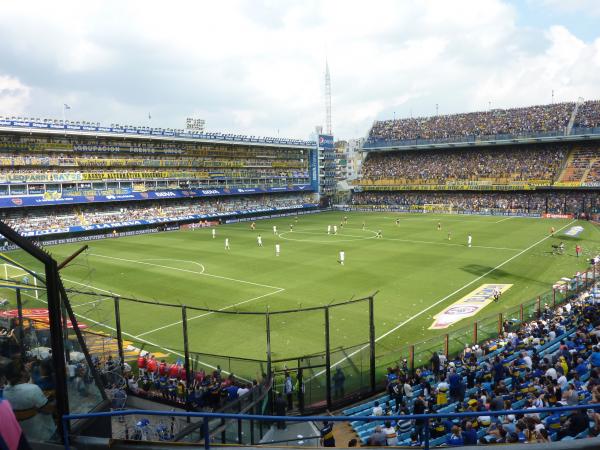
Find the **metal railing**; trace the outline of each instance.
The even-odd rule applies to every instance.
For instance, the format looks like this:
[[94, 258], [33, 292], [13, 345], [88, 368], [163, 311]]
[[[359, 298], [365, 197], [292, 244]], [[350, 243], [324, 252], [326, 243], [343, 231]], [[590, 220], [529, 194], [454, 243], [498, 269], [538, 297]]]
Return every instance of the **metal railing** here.
[[369, 150], [406, 147], [413, 148], [423, 146], [462, 144], [473, 144], [475, 145], [487, 142], [500, 142], [513, 143], [520, 140], [527, 139], [540, 139], [549, 140], [568, 139], [572, 140], [574, 138], [600, 135], [600, 127], [591, 128], [579, 127], [573, 127], [569, 135], [565, 135], [565, 130], [560, 130], [544, 132], [515, 134], [477, 135], [457, 136], [445, 138], [423, 139], [419, 138], [411, 139], [375, 139], [367, 140], [362, 149]]
[[[312, 422], [316, 421], [341, 422], [347, 422], [356, 421], [365, 422], [382, 420], [383, 416], [267, 416], [248, 414], [214, 413], [198, 412], [156, 411], [134, 410], [65, 415], [61, 418], [64, 436], [64, 442], [65, 450], [71, 450], [71, 442], [68, 432], [69, 428], [68, 424], [71, 420], [86, 419], [97, 417], [109, 417], [135, 415], [201, 418], [202, 422], [204, 448], [207, 450], [211, 448], [211, 436], [209, 432], [209, 421], [215, 419], [245, 421], [290, 422]], [[496, 417], [508, 415], [543, 414], [548, 413], [552, 414], [569, 412], [582, 409], [600, 411], [600, 404], [585, 404], [581, 405], [546, 408], [491, 411], [473, 411], [457, 413], [446, 413], [399, 415], [392, 415], [383, 417], [387, 420], [394, 422], [401, 420], [424, 420], [423, 427], [424, 438], [423, 449], [429, 450], [430, 440], [430, 419], [446, 418], [457, 419], [483, 416]]]

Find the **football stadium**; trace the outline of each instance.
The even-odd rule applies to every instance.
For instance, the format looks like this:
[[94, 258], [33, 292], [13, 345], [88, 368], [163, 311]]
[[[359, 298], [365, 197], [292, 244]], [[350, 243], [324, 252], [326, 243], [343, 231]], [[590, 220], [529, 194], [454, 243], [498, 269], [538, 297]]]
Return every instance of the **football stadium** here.
[[0, 110], [0, 448], [163, 448], [196, 446], [343, 447], [459, 447], [508, 445], [512, 448], [600, 449], [600, 96], [553, 101], [461, 110], [416, 116], [379, 112], [357, 139], [337, 138], [332, 130], [331, 81], [328, 62], [324, 73], [325, 123], [302, 138], [207, 131], [204, 120], [188, 118], [184, 128], [92, 122], [80, 117], [64, 102], [61, 119]]

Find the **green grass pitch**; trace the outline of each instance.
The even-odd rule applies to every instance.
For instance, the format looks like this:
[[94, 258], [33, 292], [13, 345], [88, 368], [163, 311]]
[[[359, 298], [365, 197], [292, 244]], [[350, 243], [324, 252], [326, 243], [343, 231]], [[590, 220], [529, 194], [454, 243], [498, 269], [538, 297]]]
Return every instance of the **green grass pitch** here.
[[[379, 291], [375, 298], [375, 323], [379, 350], [399, 351], [403, 346], [470, 325], [480, 317], [466, 319], [444, 331], [431, 331], [432, 316], [484, 283], [513, 283], [500, 301], [485, 308], [480, 316], [494, 315], [549, 290], [553, 282], [586, 267], [587, 259], [600, 251], [600, 230], [590, 223], [562, 220], [453, 215], [327, 212], [300, 216], [257, 221], [254, 232], [247, 222], [218, 226], [214, 240], [209, 229], [189, 230], [89, 242], [89, 250], [61, 272], [66, 286], [91, 291], [232, 311], [271, 311], [323, 305], [361, 297]], [[190, 348], [196, 352], [265, 359], [265, 318], [261, 316], [229, 315], [188, 310]], [[179, 351], [183, 348], [180, 309], [121, 302], [122, 322], [125, 338], [150, 347]], [[323, 312], [271, 316], [273, 358], [322, 352], [324, 348]], [[366, 303], [331, 310], [332, 349], [363, 344], [368, 338], [368, 317]], [[112, 302], [74, 294], [71, 299], [81, 319], [98, 329], [114, 326]], [[70, 244], [47, 248], [59, 262], [82, 245]], [[551, 247], [560, 237], [566, 243], [566, 253], [561, 256], [551, 254]], [[577, 238], [567, 238], [561, 234], [576, 224], [585, 228]], [[44, 307], [39, 300], [28, 298], [26, 307]], [[338, 235], [327, 235], [327, 225], [338, 225]], [[574, 248], [578, 242], [585, 251], [579, 259], [575, 257]], [[343, 250], [346, 255], [345, 265], [338, 264], [338, 254]], [[474, 238], [470, 249], [465, 243], [470, 232]], [[339, 229], [343, 215], [348, 215], [348, 224]], [[275, 256], [275, 243], [281, 244], [281, 256]], [[556, 237], [548, 237], [551, 226], [557, 229]], [[263, 248], [257, 245], [257, 234], [263, 237]], [[229, 237], [231, 249], [225, 250], [224, 239]], [[376, 230], [382, 230], [383, 238], [375, 238]], [[277, 225], [278, 235], [273, 235], [272, 226]]]

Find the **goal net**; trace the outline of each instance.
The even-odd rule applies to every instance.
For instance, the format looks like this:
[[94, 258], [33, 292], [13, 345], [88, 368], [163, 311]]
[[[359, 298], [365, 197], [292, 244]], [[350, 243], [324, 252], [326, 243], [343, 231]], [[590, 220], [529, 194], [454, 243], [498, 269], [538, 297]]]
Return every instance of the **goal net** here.
[[39, 280], [35, 271], [29, 272], [20, 267], [7, 263], [3, 263], [0, 272], [4, 282], [0, 289], [0, 298], [11, 301], [14, 305], [15, 295], [14, 291], [18, 286], [22, 286], [22, 294], [29, 298], [40, 299], [38, 284]]

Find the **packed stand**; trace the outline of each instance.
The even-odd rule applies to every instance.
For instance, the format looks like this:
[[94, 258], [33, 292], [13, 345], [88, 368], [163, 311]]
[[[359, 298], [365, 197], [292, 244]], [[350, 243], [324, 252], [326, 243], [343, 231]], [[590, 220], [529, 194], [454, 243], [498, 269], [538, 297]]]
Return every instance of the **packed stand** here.
[[3, 211], [0, 215], [0, 219], [16, 230], [22, 232], [63, 228], [71, 226], [82, 226], [122, 222], [137, 220], [146, 220], [174, 218], [192, 215], [214, 214], [241, 211], [249, 211], [266, 208], [292, 208], [305, 204], [311, 204], [315, 202], [314, 196], [310, 194], [271, 194], [273, 195], [239, 196], [199, 199], [184, 199], [157, 201], [131, 202], [122, 205], [114, 204], [103, 206], [86, 205], [76, 208], [70, 207], [35, 209], [12, 211]]
[[553, 190], [551, 191], [492, 192], [438, 191], [401, 191], [391, 192], [381, 191], [355, 192], [352, 196], [352, 205], [357, 206], [370, 206], [376, 208], [399, 208], [421, 210], [432, 205], [442, 206], [455, 212], [473, 212], [501, 214], [507, 213], [540, 214], [570, 214], [584, 217], [591, 216], [600, 212], [600, 193], [596, 192]]
[[586, 146], [576, 145], [570, 154], [565, 167], [559, 179], [559, 182], [568, 183], [581, 183], [579, 182], [589, 183], [600, 182], [600, 174], [598, 170], [600, 166], [600, 146], [596, 144]]
[[578, 109], [574, 124], [575, 127], [590, 128], [600, 127], [600, 100], [593, 100], [591, 101], [585, 101]]
[[[567, 126], [576, 104], [571, 102], [546, 105], [540, 105], [521, 108], [499, 109], [469, 113], [379, 121], [374, 124], [369, 135], [368, 142], [423, 139], [428, 140], [441, 140], [471, 136], [519, 135], [557, 131], [563, 131]], [[581, 117], [598, 117], [596, 109], [590, 109], [590, 113]], [[582, 119], [586, 123], [590, 122], [586, 119]]]
[[104, 195], [137, 191], [222, 187], [279, 187], [309, 183], [309, 151], [299, 148], [268, 146], [249, 146], [176, 142], [151, 142], [141, 143], [136, 141], [105, 139], [53, 137], [49, 138], [0, 134], [0, 196], [25, 195]]
[[[600, 288], [593, 287], [553, 310], [545, 305], [538, 320], [517, 326], [505, 321], [503, 335], [481, 345], [467, 346], [459, 357], [448, 360], [444, 354], [433, 353], [427, 367], [416, 369], [412, 374], [405, 361], [394, 368], [388, 368], [386, 377], [387, 395], [378, 399], [344, 411], [348, 416], [371, 415], [381, 419], [369, 422], [356, 421], [351, 424], [365, 445], [399, 445], [422, 446], [424, 441], [425, 420], [400, 419], [396, 424], [386, 419], [386, 415], [431, 414], [439, 413], [440, 417], [430, 421], [430, 446], [454, 446], [503, 443], [546, 442], [600, 435], [600, 411], [588, 412], [585, 408], [570, 413], [540, 414], [511, 414], [495, 417], [489, 415], [490, 411], [550, 408], [600, 402]], [[461, 420], [440, 416], [454, 412], [476, 412], [476, 416]], [[600, 263], [600, 257], [595, 257], [592, 262]]]
[[371, 152], [362, 165], [362, 182], [386, 180], [403, 184], [443, 184], [450, 182], [490, 180], [505, 183], [513, 181], [526, 182], [533, 180], [549, 182], [555, 179], [559, 172], [568, 152], [568, 147], [561, 144], [552, 144], [524, 148], [519, 146], [494, 149], [460, 150], [438, 150], [383, 152]]

